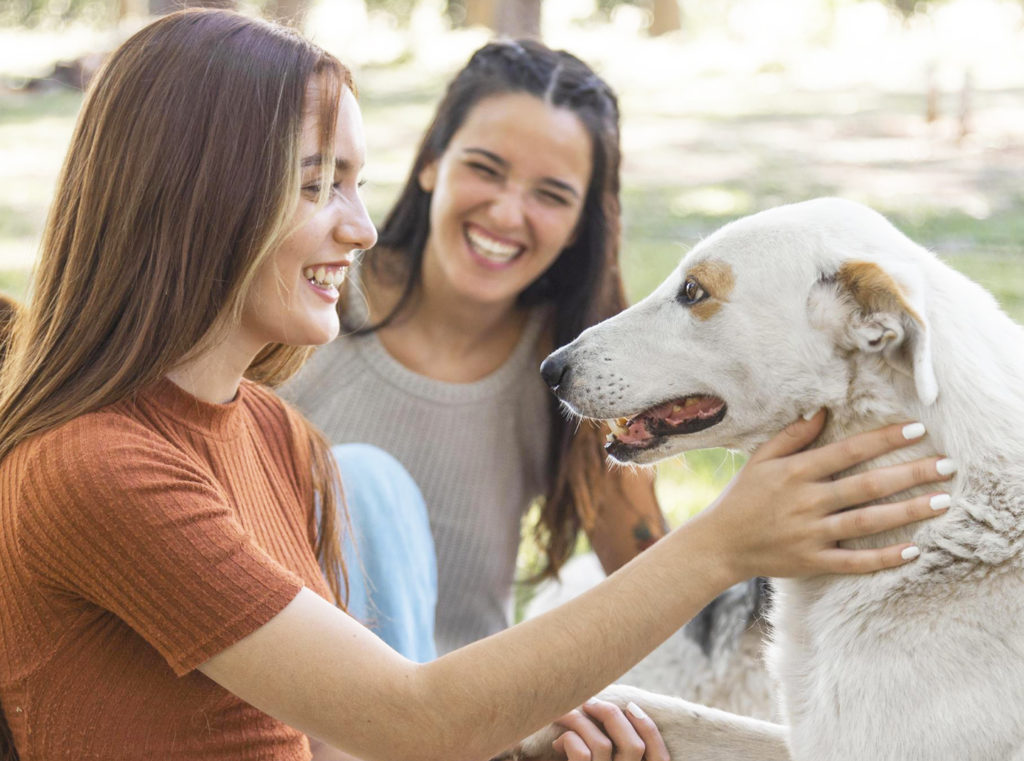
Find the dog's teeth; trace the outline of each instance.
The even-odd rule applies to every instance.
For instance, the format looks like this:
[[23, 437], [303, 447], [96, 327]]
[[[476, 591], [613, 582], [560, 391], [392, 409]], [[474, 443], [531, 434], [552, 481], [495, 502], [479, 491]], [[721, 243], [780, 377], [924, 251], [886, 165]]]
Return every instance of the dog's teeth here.
[[314, 269], [308, 266], [303, 272], [304, 277], [308, 279], [313, 279], [315, 275]]
[[613, 420], [607, 420], [606, 422], [611, 432], [609, 436], [626, 434], [627, 430], [625, 425], [626, 417]]

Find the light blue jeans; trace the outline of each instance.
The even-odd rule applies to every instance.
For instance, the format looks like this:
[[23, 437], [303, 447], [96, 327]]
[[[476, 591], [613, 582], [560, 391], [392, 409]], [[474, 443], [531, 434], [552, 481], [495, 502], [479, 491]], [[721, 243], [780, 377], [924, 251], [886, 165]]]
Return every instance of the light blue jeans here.
[[437, 596], [437, 574], [435, 550], [422, 494], [409, 473], [392, 455], [370, 444], [353, 443], [333, 446], [332, 451], [338, 463], [352, 526], [352, 533], [345, 532], [343, 551], [349, 574], [349, 613], [364, 623], [393, 648], [411, 660], [425, 662], [435, 658], [434, 627]]

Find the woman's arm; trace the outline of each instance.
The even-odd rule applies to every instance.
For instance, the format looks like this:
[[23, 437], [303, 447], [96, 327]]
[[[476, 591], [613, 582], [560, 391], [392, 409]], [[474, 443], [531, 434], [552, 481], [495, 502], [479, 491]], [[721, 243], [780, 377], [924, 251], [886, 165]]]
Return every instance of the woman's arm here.
[[849, 551], [835, 546], [838, 540], [877, 532], [935, 515], [926, 496], [907, 501], [836, 512], [920, 484], [938, 480], [933, 458], [831, 481], [832, 474], [905, 444], [898, 425], [807, 452], [791, 454], [810, 442], [821, 428], [821, 414], [812, 422], [798, 422], [762, 446], [714, 505], [634, 559], [595, 588], [555, 610], [426, 664], [415, 664], [394, 653], [375, 636], [315, 593], [305, 589], [270, 622], [199, 667], [210, 678], [267, 713], [367, 761], [485, 759], [563, 714], [617, 678], [728, 586], [752, 575], [790, 576], [871, 571], [902, 564], [904, 546]]

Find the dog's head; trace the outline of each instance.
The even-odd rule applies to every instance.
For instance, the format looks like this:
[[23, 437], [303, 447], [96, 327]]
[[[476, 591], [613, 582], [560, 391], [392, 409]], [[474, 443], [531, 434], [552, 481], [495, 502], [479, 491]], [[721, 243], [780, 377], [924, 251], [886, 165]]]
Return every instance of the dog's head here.
[[573, 413], [610, 422], [609, 454], [623, 462], [649, 463], [688, 449], [723, 446], [749, 451], [799, 415], [822, 406], [859, 406], [862, 418], [905, 413], [893, 399], [911, 397], [924, 406], [935, 402], [938, 391], [932, 358], [926, 300], [926, 272], [935, 258], [905, 237], [880, 215], [858, 204], [836, 199], [821, 199], [762, 212], [727, 225], [694, 248], [667, 280], [642, 302], [593, 328], [547, 358], [541, 368], [544, 378]]

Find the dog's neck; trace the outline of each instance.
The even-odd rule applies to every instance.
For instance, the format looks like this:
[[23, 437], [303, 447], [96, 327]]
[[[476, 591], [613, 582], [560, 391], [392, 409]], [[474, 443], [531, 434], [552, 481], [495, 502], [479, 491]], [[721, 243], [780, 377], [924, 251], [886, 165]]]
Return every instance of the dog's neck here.
[[830, 416], [815, 445], [823, 445], [891, 423], [921, 421], [928, 432], [920, 441], [852, 469], [845, 474], [937, 455], [954, 459], [958, 469], [952, 481], [930, 484], [890, 497], [891, 502], [934, 491], [948, 491], [954, 499], [947, 518], [935, 522], [929, 521], [854, 543], [861, 546], [879, 546], [887, 542], [911, 540], [921, 543], [950, 540], [949, 531], [989, 532], [993, 526], [1003, 535], [1011, 524], [1024, 521], [1024, 388], [1019, 379], [1024, 376], [1024, 348], [1020, 344], [1020, 330], [1015, 326], [1001, 335], [966, 335], [950, 325], [951, 344], [936, 347], [935, 371], [939, 386], [938, 400], [927, 406], [920, 401], [911, 378], [897, 374], [877, 361], [854, 357], [845, 396], [824, 401]]

